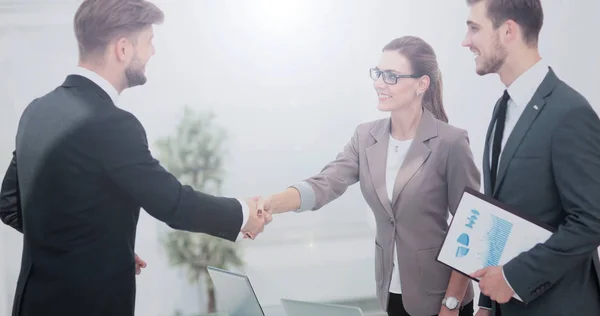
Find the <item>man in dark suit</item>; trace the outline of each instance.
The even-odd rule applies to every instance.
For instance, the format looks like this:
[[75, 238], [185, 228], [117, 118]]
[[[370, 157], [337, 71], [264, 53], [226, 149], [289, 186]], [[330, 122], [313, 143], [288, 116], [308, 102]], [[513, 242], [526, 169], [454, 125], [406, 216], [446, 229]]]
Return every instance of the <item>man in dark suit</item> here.
[[136, 270], [134, 250], [136, 227], [141, 206], [152, 216], [176, 229], [209, 234], [234, 242], [242, 230], [253, 238], [262, 231], [270, 216], [257, 210], [257, 201], [210, 196], [183, 185], [172, 175], [162, 168], [149, 151], [145, 131], [135, 116], [117, 107], [115, 103], [122, 90], [146, 83], [145, 64], [154, 53], [152, 25], [163, 22], [163, 14], [155, 5], [143, 0], [85, 0], [77, 11], [74, 22], [80, 54], [79, 67], [62, 85], [28, 105], [20, 119], [16, 140], [16, 150], [2, 184], [0, 196], [0, 218], [7, 224], [23, 233], [24, 241], [21, 267], [13, 308], [13, 316], [134, 315]]
[[[538, 40], [543, 21], [543, 11], [539, 0], [468, 0], [471, 10], [467, 23], [468, 31], [463, 44], [475, 54], [476, 70], [479, 75], [497, 73], [507, 88], [495, 106], [487, 134], [483, 160], [483, 168], [485, 193], [512, 208], [520, 215], [557, 229], [550, 239], [517, 256], [503, 266], [489, 267], [472, 274], [478, 279], [481, 292], [478, 315], [487, 315], [498, 312], [506, 316], [600, 315], [600, 292], [596, 267], [597, 249], [600, 244], [600, 148], [600, 120], [586, 99], [558, 77], [539, 55]], [[514, 296], [522, 301], [510, 300]]]

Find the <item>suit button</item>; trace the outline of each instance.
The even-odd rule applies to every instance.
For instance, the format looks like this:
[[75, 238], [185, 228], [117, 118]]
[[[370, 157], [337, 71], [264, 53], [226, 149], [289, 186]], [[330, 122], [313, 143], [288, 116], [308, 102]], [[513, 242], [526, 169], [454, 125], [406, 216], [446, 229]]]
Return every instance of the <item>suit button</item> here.
[[395, 223], [394, 219], [390, 218], [389, 221], [392, 225], [395, 225]]

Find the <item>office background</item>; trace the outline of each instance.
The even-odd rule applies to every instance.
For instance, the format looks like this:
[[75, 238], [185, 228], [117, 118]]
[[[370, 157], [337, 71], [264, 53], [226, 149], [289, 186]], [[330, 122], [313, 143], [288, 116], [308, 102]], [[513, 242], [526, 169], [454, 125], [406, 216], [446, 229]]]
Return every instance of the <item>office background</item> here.
[[[273, 193], [317, 172], [341, 150], [357, 124], [384, 116], [375, 109], [376, 98], [367, 69], [377, 64], [381, 48], [392, 39], [405, 35], [417, 35], [429, 42], [437, 52], [444, 80], [445, 105], [451, 123], [468, 131], [477, 164], [480, 168], [484, 136], [494, 102], [504, 89], [496, 76], [478, 77], [474, 71], [473, 53], [459, 45], [466, 31], [465, 21], [468, 11], [465, 1], [430, 0], [426, 1], [258, 0], [156, 0], [166, 14], [165, 24], [155, 28], [156, 54], [147, 65], [148, 84], [123, 92], [118, 105], [134, 113], [145, 127], [155, 155], [160, 156], [159, 140], [175, 135], [186, 107], [195, 113], [214, 113], [212, 134], [224, 129], [227, 136], [221, 143], [223, 162], [221, 194], [242, 197]], [[357, 304], [376, 314], [373, 256], [374, 222], [357, 186], [319, 212], [278, 216], [257, 241], [241, 241], [238, 254], [245, 264], [240, 270], [248, 274], [263, 305], [276, 305], [281, 297], [308, 300]], [[10, 159], [18, 120], [23, 109], [33, 99], [56, 87], [76, 64], [77, 50], [72, 28], [72, 17], [81, 0], [0, 0], [0, 166], [3, 172]], [[597, 0], [547, 0], [543, 2], [546, 18], [541, 37], [541, 52], [560, 77], [586, 96], [597, 110], [600, 105], [600, 92], [596, 77], [600, 72], [600, 52], [597, 47], [600, 5]], [[137, 316], [195, 315], [206, 311], [207, 295], [204, 283], [190, 284], [186, 270], [169, 264], [169, 257], [162, 240], [171, 229], [142, 212], [138, 228], [136, 251], [149, 265], [138, 278]], [[6, 226], [0, 226], [0, 315], [9, 315], [20, 262], [21, 236]]]

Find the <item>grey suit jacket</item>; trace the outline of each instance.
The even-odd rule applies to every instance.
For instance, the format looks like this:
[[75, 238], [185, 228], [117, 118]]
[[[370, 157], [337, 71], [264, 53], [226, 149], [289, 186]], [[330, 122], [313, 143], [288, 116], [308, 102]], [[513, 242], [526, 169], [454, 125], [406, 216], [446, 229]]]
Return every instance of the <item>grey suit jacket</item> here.
[[[302, 203], [300, 210], [317, 210], [341, 195], [352, 185], [359, 181], [364, 198], [373, 211], [377, 226], [377, 234], [375, 242], [375, 262], [376, 292], [382, 307], [387, 310], [389, 290], [393, 268], [393, 246], [396, 241], [404, 304], [407, 311], [412, 315], [437, 315], [449, 281], [451, 269], [437, 262], [436, 256], [445, 236], [449, 211], [454, 213], [466, 186], [479, 191], [480, 174], [474, 163], [466, 132], [435, 119], [431, 113], [425, 110], [412, 143], [395, 181], [393, 199], [391, 203], [386, 190], [385, 172], [390, 129], [390, 119], [383, 119], [359, 125], [350, 141], [334, 161], [326, 165], [320, 173], [294, 186], [300, 191]], [[463, 302], [468, 304], [473, 298], [473, 289], [470, 283]]]
[[[490, 179], [490, 140], [494, 124], [492, 119], [487, 133], [483, 164], [485, 193], [508, 205], [521, 215], [558, 229], [549, 240], [518, 256], [503, 267], [506, 279], [525, 304], [514, 301], [499, 306], [504, 316], [600, 315], [600, 294], [594, 261], [598, 262], [596, 250], [600, 244], [600, 121], [586, 99], [556, 76], [551, 68], [548, 73], [522, 114], [508, 139], [501, 155], [495, 187], [492, 193]], [[481, 295], [479, 305], [488, 307], [492, 305], [488, 297]]]

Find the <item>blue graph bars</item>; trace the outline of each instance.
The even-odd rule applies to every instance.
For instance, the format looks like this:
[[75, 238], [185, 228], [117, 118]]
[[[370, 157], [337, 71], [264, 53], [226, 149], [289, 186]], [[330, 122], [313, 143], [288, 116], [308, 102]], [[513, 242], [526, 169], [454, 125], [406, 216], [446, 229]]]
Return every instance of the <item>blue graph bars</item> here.
[[513, 226], [510, 222], [494, 216], [492, 216], [492, 226], [490, 231], [488, 234], [488, 251], [487, 255], [484, 259], [483, 263], [485, 267], [490, 266], [498, 266], [501, 256], [504, 251], [507, 242]]

